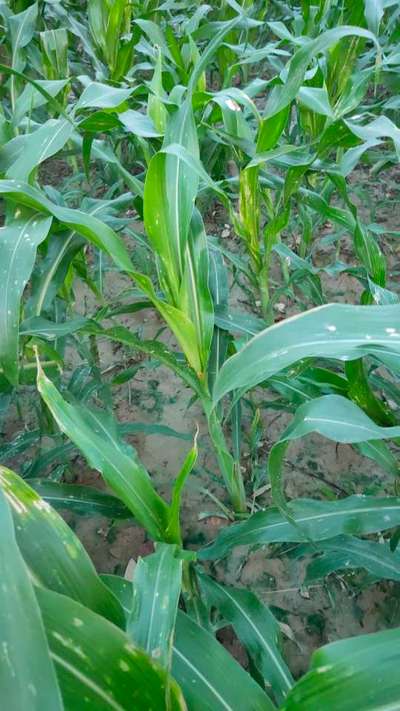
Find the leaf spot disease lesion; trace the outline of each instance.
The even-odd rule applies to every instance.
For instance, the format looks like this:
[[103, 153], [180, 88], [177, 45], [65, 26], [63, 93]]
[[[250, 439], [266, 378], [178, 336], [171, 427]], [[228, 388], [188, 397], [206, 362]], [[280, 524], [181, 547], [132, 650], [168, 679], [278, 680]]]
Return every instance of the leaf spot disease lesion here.
[[86, 661], [88, 658], [87, 656], [80, 646], [76, 645], [72, 639], [68, 639], [56, 631], [54, 629], [52, 632], [53, 637], [63, 646], [76, 654], [77, 656]]
[[241, 109], [237, 102], [233, 100], [230, 98], [228, 98], [225, 102], [226, 106], [231, 110], [237, 112], [241, 112]]
[[31, 683], [30, 682], [27, 686], [28, 690], [32, 695], [36, 697], [37, 695], [37, 690], [35, 686]]
[[316, 673], [320, 674], [325, 673], [331, 670], [332, 669], [332, 665], [326, 665], [318, 667], [315, 669]]
[[48, 512], [52, 512], [51, 506], [45, 501], [42, 499], [38, 499], [33, 502], [33, 506], [38, 509], [41, 510]]
[[10, 662], [8, 650], [8, 643], [4, 641], [3, 640], [1, 647], [3, 660], [11, 667]]
[[77, 559], [79, 556], [79, 549], [74, 544], [67, 542], [69, 541], [63, 541], [64, 545], [68, 553], [72, 559]]
[[[17, 514], [21, 515], [28, 514], [29, 512], [28, 508], [23, 504], [21, 500], [16, 497], [10, 490], [4, 490], [5, 495], [11, 506]], [[18, 527], [17, 525], [17, 529], [20, 530]]]

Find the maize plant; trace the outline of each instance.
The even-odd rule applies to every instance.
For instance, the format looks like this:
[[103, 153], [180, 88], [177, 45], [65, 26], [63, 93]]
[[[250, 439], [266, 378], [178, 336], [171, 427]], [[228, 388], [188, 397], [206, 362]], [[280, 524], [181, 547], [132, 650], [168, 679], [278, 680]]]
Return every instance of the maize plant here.
[[[0, 482], [0, 688], [12, 710], [126, 709], [303, 711], [400, 709], [398, 587], [400, 582], [399, 413], [400, 316], [398, 226], [393, 219], [399, 199], [400, 9], [396, 0], [303, 0], [299, 3], [222, 0], [211, 5], [189, 0], [176, 3], [141, 0], [131, 2], [3, 0], [0, 4]], [[261, 585], [248, 574], [254, 560], [276, 565], [278, 584]], [[112, 544], [123, 530], [144, 538], [146, 550], [126, 542], [121, 554]], [[364, 594], [379, 597], [386, 612], [374, 616], [358, 603]], [[347, 637], [337, 632], [343, 600], [351, 603]], [[285, 591], [307, 599], [308, 618], [283, 596]], [[115, 561], [103, 566], [96, 556], [99, 549]], [[316, 445], [321, 452], [317, 469], [311, 455]], [[153, 458], [153, 435], [163, 440]], [[102, 541], [90, 541], [90, 525]], [[167, 418], [172, 403], [179, 416]], [[355, 634], [357, 622], [368, 634]]]

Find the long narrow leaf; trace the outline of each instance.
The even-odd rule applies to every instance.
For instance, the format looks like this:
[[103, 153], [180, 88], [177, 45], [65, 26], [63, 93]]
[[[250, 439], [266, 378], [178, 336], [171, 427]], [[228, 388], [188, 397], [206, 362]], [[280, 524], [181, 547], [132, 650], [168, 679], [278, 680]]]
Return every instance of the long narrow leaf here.
[[17, 384], [18, 378], [18, 344], [20, 304], [22, 295], [32, 271], [38, 246], [46, 237], [51, 226], [52, 218], [27, 210], [16, 209], [13, 221], [0, 228], [0, 272], [2, 280], [2, 286], [0, 294], [0, 364], [3, 368], [5, 374], [12, 384]]
[[353, 402], [339, 395], [328, 395], [317, 398], [305, 403], [298, 408], [294, 418], [280, 439], [273, 447], [269, 455], [268, 468], [273, 491], [273, 495], [276, 503], [282, 503], [281, 496], [282, 463], [287, 449], [291, 441], [315, 432], [341, 443], [356, 443], [400, 437], [400, 426], [384, 427], [377, 425]]
[[74, 127], [68, 119], [50, 119], [33, 132], [15, 137], [0, 149], [0, 172], [6, 173], [6, 177], [15, 179], [28, 181], [30, 175], [34, 169], [46, 160], [63, 149], [72, 134]]
[[[374, 578], [400, 581], [400, 554], [398, 550], [391, 552], [389, 544], [359, 539], [353, 536], [342, 536], [316, 544], [317, 550], [323, 554], [317, 557], [307, 566], [305, 585], [339, 570], [348, 571], [359, 568], [367, 570]], [[308, 552], [314, 553], [314, 550]]]
[[246, 649], [256, 667], [264, 679], [268, 687], [270, 687], [277, 702], [281, 704], [293, 684], [292, 676], [282, 656], [278, 645], [280, 634], [279, 624], [270, 611], [258, 598], [255, 594], [248, 590], [225, 586], [218, 583], [210, 577], [201, 575], [200, 579], [202, 588], [205, 592], [209, 604], [219, 610], [225, 620], [231, 623], [238, 637]]
[[135, 644], [145, 650], [154, 660], [159, 661], [162, 666], [169, 668], [173, 641], [175, 622], [181, 587], [182, 567], [182, 561], [176, 555], [176, 546], [161, 543], [154, 554], [140, 559], [135, 569], [133, 584], [133, 607], [127, 623], [127, 632]]
[[198, 552], [200, 559], [216, 559], [224, 556], [234, 547], [240, 545], [255, 545], [260, 546], [271, 543], [286, 542], [318, 541], [344, 534], [362, 535], [391, 528], [400, 524], [400, 497], [375, 497], [354, 495], [341, 500], [331, 502], [308, 499], [300, 499], [290, 502], [288, 509], [291, 519], [295, 522], [295, 526], [275, 507], [253, 514], [248, 520], [222, 530], [214, 543]]
[[130, 512], [119, 499], [111, 495], [89, 486], [83, 486], [76, 484], [68, 484], [51, 481], [47, 479], [29, 479], [29, 484], [39, 495], [43, 499], [56, 509], [68, 509], [80, 514], [94, 514], [105, 516], [114, 519], [127, 519], [131, 516]]
[[368, 39], [373, 42], [379, 51], [379, 44], [374, 34], [367, 30], [360, 27], [343, 25], [326, 31], [313, 40], [308, 42], [296, 52], [290, 62], [286, 81], [283, 86], [277, 86], [270, 96], [267, 103], [265, 115], [269, 117], [275, 115], [288, 105], [296, 96], [303, 82], [307, 68], [312, 59], [320, 53], [325, 51], [337, 43], [343, 38], [351, 36], [362, 37]]
[[356, 306], [341, 304], [329, 304], [289, 318], [266, 329], [254, 337], [235, 355], [228, 360], [221, 369], [214, 388], [214, 398], [216, 402], [229, 391], [239, 388], [249, 388], [276, 374], [304, 357], [335, 358], [344, 360], [357, 358], [368, 353], [383, 357], [385, 353], [398, 355], [400, 351], [400, 310], [397, 305], [379, 306]]
[[0, 467], [0, 487], [9, 501], [14, 519], [18, 545], [25, 560], [37, 581], [41, 584], [55, 591], [68, 595], [119, 625], [123, 626], [123, 614], [118, 602], [100, 580], [90, 559], [79, 540], [60, 516], [16, 474], [4, 467]]
[[132, 449], [119, 439], [115, 425], [111, 418], [100, 412], [78, 405], [72, 405], [65, 401], [50, 380], [38, 369], [38, 389], [61, 430], [80, 448], [91, 466], [100, 472], [109, 486], [121, 499], [130, 510], [137, 521], [141, 523], [156, 540], [162, 540], [168, 523], [168, 507], [154, 489], [148, 474]]
[[0, 180], [0, 194], [19, 204], [28, 206], [47, 215], [51, 215], [71, 229], [75, 231], [109, 254], [118, 266], [129, 273], [133, 271], [133, 266], [122, 240], [111, 228], [97, 218], [82, 211], [60, 206], [52, 202], [39, 190], [23, 182], [14, 180]]
[[11, 710], [26, 709], [33, 711], [63, 711], [63, 705], [39, 609], [28, 570], [16, 543], [12, 518], [4, 493], [0, 489], [0, 576], [1, 580], [0, 591], [0, 685], [4, 704]]
[[400, 687], [398, 679], [398, 668], [400, 661], [400, 629], [394, 629], [369, 635], [361, 635], [355, 638], [338, 641], [323, 647], [313, 654], [309, 672], [298, 682], [290, 693], [281, 711], [318, 711], [337, 708], [341, 711], [352, 711], [356, 708], [366, 711], [394, 711], [400, 707]]
[[261, 688], [232, 658], [211, 634], [198, 625], [188, 616], [179, 610], [177, 619], [172, 672], [182, 689], [189, 707], [191, 711], [241, 711], [251, 706], [252, 711], [271, 711], [275, 708]]
[[38, 588], [37, 593], [52, 656], [57, 672], [66, 711], [74, 711], [82, 700], [83, 707], [104, 711], [127, 711], [131, 709], [185, 711], [185, 703], [177, 685], [162, 668], [154, 664], [146, 654], [131, 644], [126, 634], [103, 618], [68, 597], [44, 589]]

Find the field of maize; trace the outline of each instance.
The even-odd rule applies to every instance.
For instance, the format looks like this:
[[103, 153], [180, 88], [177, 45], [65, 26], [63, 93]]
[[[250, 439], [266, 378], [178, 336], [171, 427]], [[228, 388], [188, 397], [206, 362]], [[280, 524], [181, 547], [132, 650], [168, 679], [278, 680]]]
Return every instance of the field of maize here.
[[396, 711], [400, 710], [400, 167], [400, 0], [167, 0], [0, 0], [0, 703], [6, 711]]

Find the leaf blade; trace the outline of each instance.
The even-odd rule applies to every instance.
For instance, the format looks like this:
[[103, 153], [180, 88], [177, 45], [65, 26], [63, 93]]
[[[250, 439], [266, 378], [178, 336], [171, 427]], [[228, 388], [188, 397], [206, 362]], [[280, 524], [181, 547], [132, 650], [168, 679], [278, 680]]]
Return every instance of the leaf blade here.
[[208, 602], [213, 606], [217, 607], [225, 619], [231, 623], [239, 639], [245, 647], [262, 676], [271, 687], [275, 698], [278, 703], [282, 702], [293, 684], [293, 680], [289, 670], [281, 655], [278, 645], [280, 632], [278, 623], [268, 608], [260, 601], [256, 595], [248, 590], [222, 585], [208, 576], [202, 575], [200, 579], [201, 588], [205, 590]]
[[1, 534], [0, 569], [2, 583], [0, 587], [0, 627], [1, 645], [0, 684], [2, 692], [6, 697], [9, 708], [17, 709], [28, 708], [34, 711], [62, 711], [63, 707], [56, 677], [39, 609], [29, 574], [16, 542], [11, 514], [4, 494], [0, 489], [0, 530]]
[[305, 357], [334, 358], [345, 360], [355, 359], [369, 353], [383, 358], [386, 353], [400, 353], [400, 311], [397, 305], [379, 306], [355, 306], [344, 304], [328, 304], [291, 317], [264, 330], [255, 336], [235, 355], [228, 359], [221, 369], [214, 388], [214, 397], [215, 403], [233, 389], [249, 388], [276, 374], [297, 361]]
[[313, 654], [309, 672], [296, 684], [281, 711], [318, 711], [322, 708], [339, 708], [343, 711], [350, 711], [355, 708], [361, 708], [366, 711], [394, 710], [399, 706], [400, 694], [397, 673], [400, 656], [399, 651], [400, 629], [392, 629], [387, 631], [334, 642], [323, 647]]
[[83, 453], [92, 467], [100, 471], [105, 481], [130, 510], [134, 516], [156, 540], [162, 539], [168, 523], [168, 507], [153, 487], [149, 476], [132, 449], [128, 449], [119, 439], [112, 419], [99, 411], [95, 411], [78, 405], [72, 405], [65, 401], [52, 383], [39, 368], [38, 371], [38, 390], [60, 428], [76, 445]]
[[236, 545], [262, 545], [283, 542], [302, 542], [312, 540], [322, 540], [345, 534], [361, 535], [388, 529], [400, 523], [400, 497], [376, 497], [356, 495], [333, 502], [320, 501], [311, 499], [296, 499], [288, 504], [288, 512], [296, 525], [291, 524], [278, 508], [272, 507], [254, 514], [245, 521], [224, 529], [210, 546], [198, 552], [199, 559], [214, 559], [225, 556]]
[[183, 691], [191, 711], [236, 711], [248, 707], [248, 702], [251, 698], [252, 711], [271, 711], [275, 708], [261, 688], [253, 680], [232, 658], [211, 634], [207, 632], [184, 613], [179, 610], [177, 618], [173, 665], [172, 671]]
[[131, 708], [138, 708], [148, 711], [155, 708], [169, 708], [174, 711], [184, 711], [185, 707], [181, 692], [173, 679], [151, 661], [147, 655], [133, 646], [124, 632], [100, 616], [73, 600], [57, 593], [38, 588], [37, 595], [41, 609], [53, 660], [55, 664], [66, 710], [76, 708], [77, 700], [85, 698], [85, 705], [104, 711], [124, 711]]
[[118, 602], [100, 580], [90, 559], [79, 540], [60, 516], [13, 471], [0, 466], [0, 487], [9, 501], [15, 522], [18, 545], [27, 564], [33, 572], [36, 579], [41, 584], [57, 592], [69, 595], [119, 625], [123, 625], [124, 618]]
[[53, 218], [43, 216], [34, 212], [17, 210], [12, 222], [0, 228], [0, 261], [3, 271], [3, 285], [0, 295], [0, 362], [6, 376], [12, 384], [16, 385], [18, 381], [18, 344], [20, 303], [24, 289], [33, 269], [37, 247], [47, 236]]
[[176, 545], [160, 544], [154, 554], [139, 559], [134, 571], [133, 588], [133, 607], [128, 619], [127, 631], [134, 643], [143, 649], [154, 659], [159, 661], [163, 667], [169, 668], [172, 648], [172, 642], [181, 587], [182, 569], [182, 560], [176, 557]]

